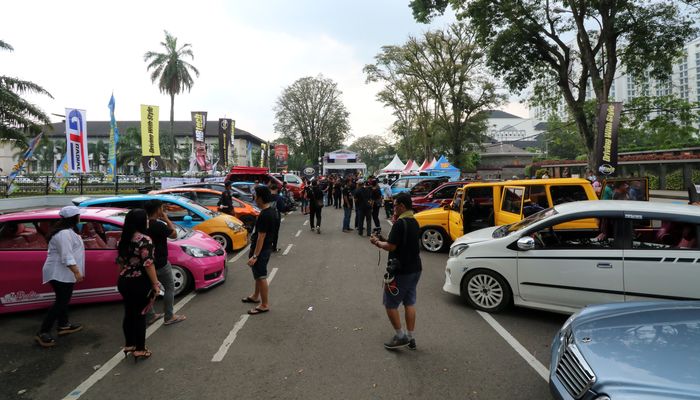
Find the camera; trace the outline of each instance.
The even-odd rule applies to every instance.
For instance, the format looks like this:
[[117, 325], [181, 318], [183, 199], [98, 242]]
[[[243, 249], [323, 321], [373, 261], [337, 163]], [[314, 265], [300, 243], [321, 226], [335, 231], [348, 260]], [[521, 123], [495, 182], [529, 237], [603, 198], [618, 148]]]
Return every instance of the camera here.
[[380, 236], [381, 232], [381, 228], [379, 227], [374, 227], [376, 228], [372, 228], [372, 233], [370, 233], [374, 236]]
[[388, 275], [393, 276], [395, 275], [397, 271], [400, 267], [400, 261], [396, 258], [390, 258], [387, 262], [387, 264], [386, 271]]

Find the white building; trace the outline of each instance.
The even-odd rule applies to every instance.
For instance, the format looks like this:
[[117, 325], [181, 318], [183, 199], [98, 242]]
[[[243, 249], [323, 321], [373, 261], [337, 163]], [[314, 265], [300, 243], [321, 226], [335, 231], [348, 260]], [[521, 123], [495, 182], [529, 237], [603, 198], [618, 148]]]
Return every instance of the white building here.
[[528, 145], [536, 141], [539, 134], [542, 133], [542, 126], [541, 121], [533, 118], [523, 118], [503, 111], [495, 110], [491, 110], [487, 122], [487, 134], [495, 143], [512, 143], [519, 147], [523, 147], [522, 144]]

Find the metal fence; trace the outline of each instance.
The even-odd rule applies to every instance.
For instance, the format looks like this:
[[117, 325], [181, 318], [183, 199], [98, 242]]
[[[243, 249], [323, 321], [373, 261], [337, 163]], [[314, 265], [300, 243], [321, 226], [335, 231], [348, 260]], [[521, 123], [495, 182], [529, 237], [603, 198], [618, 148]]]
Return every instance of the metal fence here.
[[31, 177], [21, 176], [16, 178], [12, 183], [14, 190], [8, 196], [8, 191], [10, 183], [6, 177], [0, 178], [0, 196], [4, 198], [9, 197], [15, 197], [60, 194], [78, 195], [91, 194], [127, 194], [142, 193], [161, 188], [156, 178], [150, 183], [145, 182], [141, 177], [121, 177], [117, 176], [113, 182], [106, 182], [103, 178], [80, 175], [62, 179], [67, 182], [65, 187], [65, 191], [57, 191], [52, 188], [52, 185], [55, 181], [53, 176], [35, 176]]

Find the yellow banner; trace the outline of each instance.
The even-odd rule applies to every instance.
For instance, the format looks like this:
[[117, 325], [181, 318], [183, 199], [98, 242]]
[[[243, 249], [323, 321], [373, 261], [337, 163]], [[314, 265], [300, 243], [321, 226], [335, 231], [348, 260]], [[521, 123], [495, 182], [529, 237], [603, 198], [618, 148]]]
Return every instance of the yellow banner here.
[[142, 156], [160, 156], [159, 139], [159, 106], [141, 105], [141, 116]]

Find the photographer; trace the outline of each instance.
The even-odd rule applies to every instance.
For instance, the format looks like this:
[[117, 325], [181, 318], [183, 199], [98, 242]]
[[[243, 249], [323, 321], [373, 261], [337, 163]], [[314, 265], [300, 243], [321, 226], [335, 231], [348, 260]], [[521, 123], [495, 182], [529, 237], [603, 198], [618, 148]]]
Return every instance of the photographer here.
[[[416, 349], [414, 334], [416, 315], [415, 307], [417, 291], [417, 285], [421, 275], [422, 265], [419, 253], [419, 225], [413, 216], [411, 196], [407, 193], [399, 193], [394, 200], [394, 213], [397, 218], [396, 222], [392, 227], [389, 238], [385, 239], [378, 235], [372, 235], [370, 242], [376, 246], [389, 252], [389, 259], [385, 276], [385, 289], [383, 297], [383, 303], [386, 309], [387, 315], [396, 333], [394, 337], [383, 346], [388, 349], [394, 349], [407, 346], [412, 350]], [[403, 331], [398, 308], [403, 303], [404, 307], [407, 333]]]

